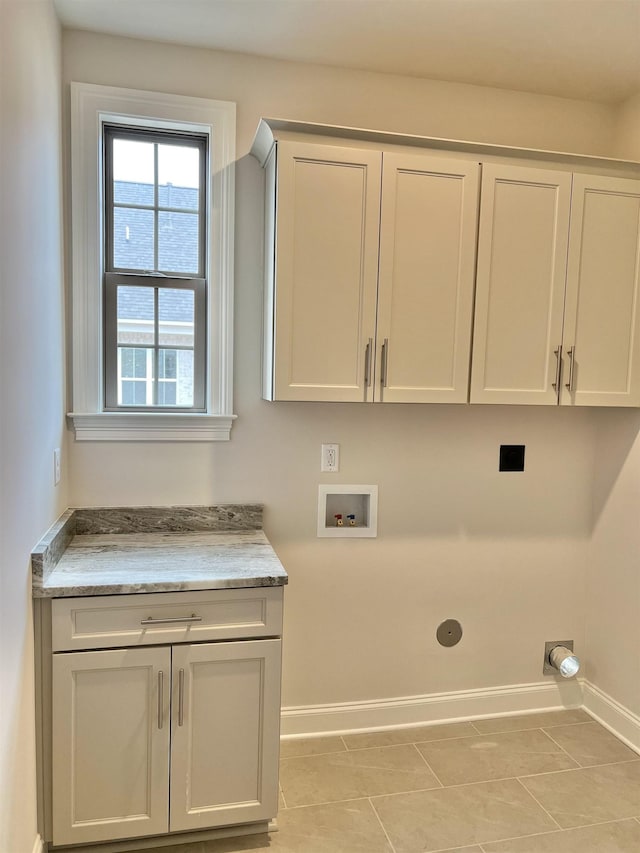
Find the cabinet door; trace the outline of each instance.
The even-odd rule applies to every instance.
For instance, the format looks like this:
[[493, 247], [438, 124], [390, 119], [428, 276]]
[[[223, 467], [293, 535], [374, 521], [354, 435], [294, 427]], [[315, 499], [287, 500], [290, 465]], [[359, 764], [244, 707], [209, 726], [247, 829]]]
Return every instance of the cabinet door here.
[[469, 368], [478, 208], [479, 164], [460, 160], [446, 160], [427, 155], [385, 154], [383, 158], [383, 177], [379, 283], [375, 398], [388, 402], [466, 402], [468, 398]]
[[556, 380], [558, 351], [562, 343], [563, 315], [571, 188], [571, 175], [560, 171], [490, 164], [484, 167], [482, 179], [471, 392], [471, 403], [557, 404]]
[[[277, 149], [276, 238], [274, 315], [272, 368], [274, 380], [271, 398], [279, 400], [362, 401], [367, 398], [368, 388], [365, 363], [368, 342], [374, 338], [377, 278], [381, 156], [379, 152], [304, 143], [280, 142]], [[271, 300], [267, 280], [267, 304]]]
[[276, 815], [278, 804], [278, 778], [281, 640], [251, 641], [173, 647], [173, 689], [170, 827], [172, 831], [194, 829], [270, 819]]
[[562, 385], [561, 403], [567, 405], [640, 406], [640, 313], [638, 302], [640, 242], [640, 181], [579, 174], [574, 175], [567, 283], [567, 300], [564, 340], [567, 367]]
[[53, 845], [75, 844], [164, 833], [168, 831], [170, 651], [167, 647], [80, 652], [53, 655], [53, 778]]

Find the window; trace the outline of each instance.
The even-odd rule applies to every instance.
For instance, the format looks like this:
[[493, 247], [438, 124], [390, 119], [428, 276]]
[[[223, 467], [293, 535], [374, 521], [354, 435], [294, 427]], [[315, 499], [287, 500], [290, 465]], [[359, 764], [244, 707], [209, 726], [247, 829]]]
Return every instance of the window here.
[[233, 235], [233, 183], [235, 104], [74, 83], [72, 88], [73, 411], [70, 415], [79, 440], [227, 440], [233, 418], [231, 399]]
[[128, 408], [204, 411], [206, 372], [206, 282], [205, 273], [206, 223], [206, 137], [136, 129], [104, 124], [104, 319], [105, 409], [111, 411]]

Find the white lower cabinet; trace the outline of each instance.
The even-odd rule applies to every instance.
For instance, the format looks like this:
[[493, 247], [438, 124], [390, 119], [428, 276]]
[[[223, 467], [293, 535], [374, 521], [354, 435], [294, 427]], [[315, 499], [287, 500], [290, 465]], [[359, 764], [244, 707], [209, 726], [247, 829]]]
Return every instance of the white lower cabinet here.
[[[223, 633], [233, 634], [247, 614], [237, 608], [243, 603], [263, 599], [265, 609], [260, 619], [245, 623], [247, 639], [171, 644], [78, 651], [54, 651], [51, 658], [51, 836], [53, 847], [186, 832], [270, 821], [277, 814], [281, 661], [280, 637], [251, 638], [250, 634], [281, 628], [281, 590], [235, 590], [237, 602], [222, 598], [222, 612], [237, 618], [224, 621]], [[168, 605], [177, 607], [185, 594], [183, 612], [205, 613], [209, 598], [214, 603], [216, 594], [206, 593], [207, 601], [182, 593], [164, 596], [169, 604], [159, 603], [163, 596], [154, 596], [144, 613], [151, 616], [149, 628], [137, 642], [152, 643], [154, 630], [184, 630], [176, 617], [166, 617]], [[67, 599], [53, 609], [54, 636], [63, 648], [69, 646], [88, 608], [100, 609], [100, 599]], [[104, 605], [107, 621], [122, 620], [112, 597]], [[127, 596], [119, 609], [126, 614], [137, 602], [145, 596]], [[200, 621], [189, 630], [204, 630]], [[221, 630], [217, 624], [207, 630]]]
[[162, 679], [169, 686], [171, 659], [170, 647], [79, 652], [53, 655], [53, 755], [52, 759], [53, 841], [55, 845], [82, 843], [165, 833], [169, 830], [169, 690], [161, 690]]
[[172, 677], [171, 758], [170, 796], [170, 831], [179, 831], [266, 820], [276, 815], [278, 804], [278, 740], [280, 705], [280, 640], [259, 640], [248, 642], [210, 644], [173, 647]]

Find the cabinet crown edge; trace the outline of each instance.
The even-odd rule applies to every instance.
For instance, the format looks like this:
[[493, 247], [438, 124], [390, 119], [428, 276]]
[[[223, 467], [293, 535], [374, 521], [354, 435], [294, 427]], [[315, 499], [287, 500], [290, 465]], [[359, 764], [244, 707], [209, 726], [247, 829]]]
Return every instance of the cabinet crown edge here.
[[368, 143], [379, 146], [403, 146], [443, 152], [455, 152], [482, 157], [496, 157], [564, 164], [569, 164], [574, 167], [610, 169], [633, 176], [640, 177], [640, 161], [622, 159], [604, 156], [521, 147], [475, 141], [432, 137], [375, 129], [344, 126], [288, 119], [262, 117], [259, 122], [249, 153], [264, 167], [274, 144], [281, 139], [307, 137], [316, 137], [318, 141], [340, 144], [350, 141], [357, 144]]

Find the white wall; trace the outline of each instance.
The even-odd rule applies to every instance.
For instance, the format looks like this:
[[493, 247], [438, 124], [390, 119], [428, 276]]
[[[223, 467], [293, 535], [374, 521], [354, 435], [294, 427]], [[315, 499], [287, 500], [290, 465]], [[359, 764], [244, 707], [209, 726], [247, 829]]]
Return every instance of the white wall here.
[[640, 91], [638, 93], [621, 104], [617, 109], [614, 127], [613, 152], [616, 157], [640, 160]]
[[48, 0], [5, 0], [0, 4], [1, 64], [0, 205], [1, 310], [0, 315], [0, 652], [1, 656], [0, 691], [0, 850], [4, 853], [31, 853], [36, 835], [35, 800], [33, 660], [29, 554], [33, 545], [68, 503], [66, 480], [53, 488], [53, 448], [61, 447], [66, 457], [64, 418], [64, 298], [62, 282], [61, 211], [60, 30]]
[[640, 544], [640, 412], [632, 411], [603, 411], [598, 414], [597, 447], [595, 475], [593, 536], [589, 556], [587, 612], [587, 678], [599, 689], [633, 713], [640, 716], [640, 572], [639, 564]]
[[[264, 115], [601, 154], [611, 149], [613, 111], [604, 106], [497, 90], [288, 63], [68, 31], [63, 35], [63, 75], [65, 84], [73, 80], [233, 100], [238, 102], [238, 144], [236, 256], [236, 363], [235, 408], [239, 416], [228, 445], [71, 444], [71, 502], [77, 505], [264, 501], [266, 530], [291, 577], [286, 596], [286, 632], [283, 703], [288, 706], [356, 701], [540, 681], [544, 640], [574, 637], [579, 648], [584, 644], [584, 570], [589, 533], [593, 440], [590, 412], [531, 408], [267, 403], [260, 399], [260, 370], [263, 176], [257, 163], [246, 155], [259, 118]], [[320, 482], [378, 483], [380, 490], [379, 538], [346, 542], [315, 538], [316, 490]], [[527, 467], [525, 474], [497, 474], [499, 444], [526, 443]], [[445, 651], [434, 640], [435, 629], [444, 618], [459, 618], [465, 631], [463, 643]], [[319, 474], [320, 442], [341, 443], [341, 472], [336, 475]]]
[[[640, 412], [600, 411], [597, 416], [597, 446], [593, 502], [593, 536], [589, 554], [587, 610], [587, 677], [595, 686], [635, 715], [640, 716], [640, 563]], [[640, 92], [619, 107], [615, 129], [614, 152], [618, 157], [640, 160]]]

